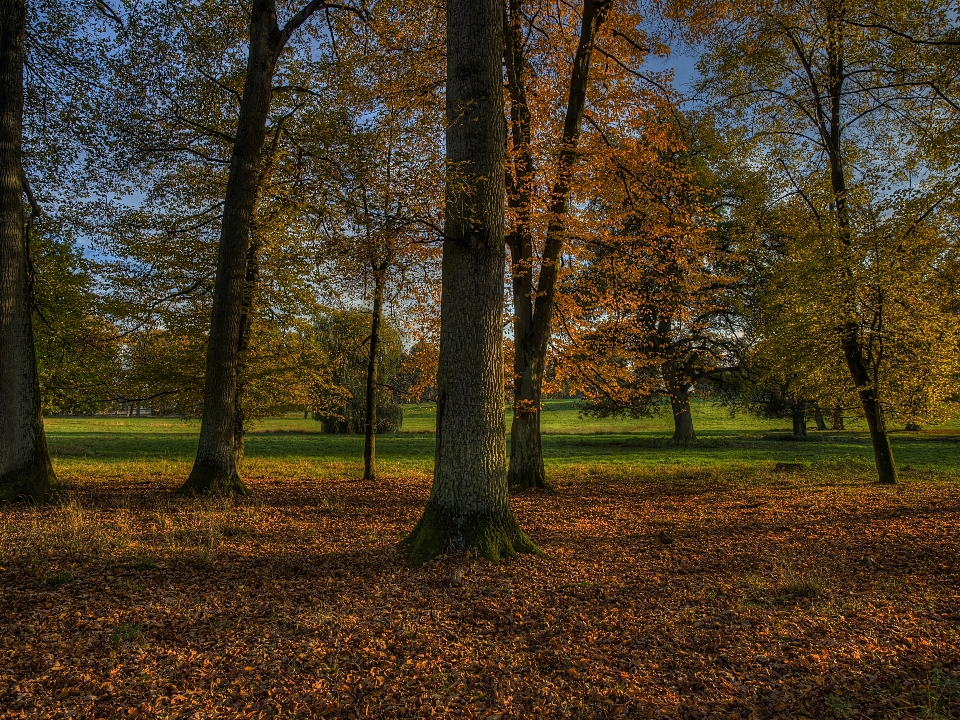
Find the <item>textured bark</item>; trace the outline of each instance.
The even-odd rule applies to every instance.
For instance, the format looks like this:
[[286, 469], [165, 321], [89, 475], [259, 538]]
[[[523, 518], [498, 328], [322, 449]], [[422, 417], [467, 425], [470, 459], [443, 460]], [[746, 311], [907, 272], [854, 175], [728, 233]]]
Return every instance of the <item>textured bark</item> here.
[[261, 155], [264, 144], [276, 61], [283, 44], [273, 0], [255, 0], [251, 9], [250, 42], [246, 75], [226, 191], [207, 355], [203, 411], [199, 446], [192, 472], [179, 492], [201, 494], [226, 494], [245, 490], [237, 467], [237, 381], [244, 291], [246, 278], [252, 214], [256, 203]]
[[407, 564], [416, 566], [442, 553], [470, 551], [491, 560], [537, 550], [516, 523], [510, 506], [506, 474], [503, 395], [502, 306], [505, 255], [504, 238], [504, 112], [501, 64], [503, 53], [502, 3], [497, 0], [447, 0], [447, 118], [446, 151], [450, 169], [447, 185], [443, 255], [440, 354], [437, 377], [438, 399], [434, 484], [422, 519], [400, 545], [408, 551]]
[[376, 475], [375, 466], [376, 440], [377, 425], [376, 402], [376, 382], [378, 371], [378, 360], [382, 314], [383, 288], [385, 280], [385, 270], [377, 270], [374, 274], [374, 299], [372, 313], [370, 342], [367, 375], [364, 424], [365, 430], [364, 457], [364, 480], [374, 480]]
[[54, 496], [58, 486], [49, 457], [43, 428], [30, 303], [28, 232], [25, 222], [23, 199], [22, 140], [23, 106], [23, 68], [25, 57], [25, 0], [0, 0], [0, 504], [23, 500], [42, 504]]
[[[260, 243], [254, 236], [250, 242], [247, 255], [247, 265], [245, 277], [237, 354], [237, 378], [235, 400], [234, 449], [235, 459], [238, 468], [244, 457], [246, 424], [247, 420], [244, 403], [244, 398], [247, 382], [245, 377], [246, 357], [250, 342], [255, 305], [255, 296], [260, 274]], [[241, 481], [241, 485], [235, 489], [239, 492], [247, 492]]]
[[560, 143], [556, 180], [551, 192], [550, 215], [539, 277], [534, 289], [531, 195], [532, 168], [530, 117], [525, 85], [520, 0], [510, 0], [504, 23], [506, 38], [504, 53], [511, 103], [511, 135], [514, 153], [513, 170], [507, 197], [516, 214], [516, 223], [506, 240], [510, 248], [514, 316], [514, 413], [511, 428], [511, 451], [508, 477], [511, 488], [549, 488], [544, 471], [540, 425], [542, 382], [554, 311], [559, 264], [565, 238], [573, 167], [580, 136], [591, 60], [595, 39], [610, 6], [609, 0], [584, 0], [581, 31], [570, 80], [564, 126]]

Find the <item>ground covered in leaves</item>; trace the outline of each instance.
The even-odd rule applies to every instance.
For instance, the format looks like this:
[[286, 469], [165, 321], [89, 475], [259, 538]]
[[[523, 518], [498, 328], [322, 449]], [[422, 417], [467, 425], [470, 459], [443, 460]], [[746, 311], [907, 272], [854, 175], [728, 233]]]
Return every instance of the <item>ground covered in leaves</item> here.
[[557, 494], [523, 494], [513, 501], [520, 523], [547, 554], [494, 565], [464, 557], [443, 559], [416, 570], [404, 569], [395, 542], [415, 524], [429, 491], [429, 477], [379, 481], [249, 477], [254, 497], [219, 502], [172, 498], [177, 480], [72, 479], [70, 500], [58, 507], [0, 509], [0, 715], [7, 717], [380, 717], [881, 718], [960, 717], [960, 484], [954, 476], [910, 475], [899, 489], [882, 488], [841, 471], [778, 473], [771, 468], [735, 477], [712, 471], [624, 477], [586, 474], [561, 481]]

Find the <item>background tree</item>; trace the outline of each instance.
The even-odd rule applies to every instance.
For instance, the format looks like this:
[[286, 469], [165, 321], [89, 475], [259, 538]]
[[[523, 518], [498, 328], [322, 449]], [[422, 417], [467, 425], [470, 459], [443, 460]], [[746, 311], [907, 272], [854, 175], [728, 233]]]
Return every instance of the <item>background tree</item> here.
[[369, 407], [372, 402], [375, 408], [372, 421], [376, 423], [375, 433], [396, 432], [402, 425], [403, 412], [390, 388], [398, 370], [402, 354], [401, 334], [386, 319], [378, 330], [380, 337], [376, 349], [378, 356], [375, 366], [374, 383], [369, 382], [369, 344], [371, 340], [371, 324], [369, 316], [364, 312], [329, 310], [317, 319], [315, 329], [317, 340], [324, 349], [324, 362], [328, 364], [333, 390], [313, 405], [313, 418], [321, 422], [325, 433], [366, 433], [370, 419]]
[[[715, 4], [707, 9], [721, 12], [722, 20], [702, 25], [707, 49], [699, 65], [705, 77], [703, 88], [726, 105], [728, 125], [748, 127], [758, 149], [753, 159], [764, 166], [772, 182], [807, 206], [815, 228], [799, 236], [794, 251], [819, 268], [802, 276], [819, 281], [804, 292], [822, 302], [819, 328], [828, 333], [845, 363], [870, 430], [880, 482], [896, 483], [897, 473], [884, 418], [883, 377], [892, 336], [919, 341], [927, 328], [946, 320], [940, 311], [896, 330], [891, 315], [901, 290], [916, 296], [918, 288], [893, 281], [912, 245], [924, 235], [913, 229], [930, 225], [953, 190], [942, 171], [954, 164], [953, 158], [932, 151], [949, 125], [953, 107], [941, 101], [945, 93], [928, 69], [909, 62], [892, 46], [890, 37], [873, 28], [875, 6], [844, 0], [824, 0], [814, 3], [738, 6], [733, 16]], [[947, 6], [904, 2], [885, 6], [883, 14], [899, 27], [924, 27], [934, 36], [951, 22]], [[889, 222], [878, 223], [884, 216], [897, 218], [896, 231]]]
[[638, 416], [655, 411], [662, 397], [670, 403], [675, 427], [672, 442], [687, 443], [696, 440], [689, 400], [699, 384], [731, 362], [729, 316], [735, 311], [730, 302], [735, 252], [717, 228], [721, 196], [703, 155], [688, 148], [678, 125], [672, 132], [661, 128], [646, 139], [624, 138], [613, 171], [595, 176], [594, 213], [609, 220], [606, 233], [587, 236], [565, 284], [567, 298], [561, 306], [562, 328], [560, 372], [555, 382], [567, 382], [592, 401], [586, 411], [601, 416], [623, 414]]

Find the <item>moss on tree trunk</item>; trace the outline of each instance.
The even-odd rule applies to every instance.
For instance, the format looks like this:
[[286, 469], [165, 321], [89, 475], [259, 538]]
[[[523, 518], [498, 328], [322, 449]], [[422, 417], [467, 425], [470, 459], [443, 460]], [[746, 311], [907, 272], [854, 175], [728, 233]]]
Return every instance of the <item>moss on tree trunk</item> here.
[[543, 554], [521, 529], [511, 513], [503, 515], [475, 514], [465, 515], [446, 510], [434, 504], [428, 504], [421, 519], [412, 532], [401, 541], [400, 547], [407, 552], [406, 564], [411, 567], [417, 567], [439, 555], [469, 551], [473, 556], [483, 558], [496, 563], [503, 557], [513, 558], [519, 553]]

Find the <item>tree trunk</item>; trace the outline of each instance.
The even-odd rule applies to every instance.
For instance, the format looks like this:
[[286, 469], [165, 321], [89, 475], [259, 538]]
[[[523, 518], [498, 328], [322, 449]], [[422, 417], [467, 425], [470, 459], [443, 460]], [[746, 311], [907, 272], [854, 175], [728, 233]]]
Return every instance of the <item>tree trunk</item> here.
[[[675, 359], [664, 362], [661, 366], [661, 372], [670, 397], [675, 429], [674, 435], [671, 439], [671, 444], [688, 444], [696, 441], [696, 437], [693, 424], [690, 403], [690, 393], [693, 387], [682, 367], [682, 363], [677, 363]], [[668, 333], [664, 331], [664, 336]]]
[[857, 336], [858, 325], [847, 322], [841, 337], [841, 342], [848, 367], [859, 395], [870, 433], [879, 480], [880, 484], [898, 484], [898, 476], [891, 443], [885, 427], [881, 403], [862, 353]]
[[261, 155], [264, 145], [275, 66], [282, 41], [273, 0], [254, 0], [251, 12], [248, 63], [225, 197], [207, 355], [203, 410], [199, 447], [192, 472], [179, 492], [202, 494], [225, 494], [247, 491], [239, 476], [237, 464], [237, 374], [252, 215], [256, 203]]
[[24, 193], [22, 161], [23, 93], [23, 67], [25, 59], [25, 0], [0, 0], [0, 505], [23, 499], [40, 504], [53, 497], [59, 486], [49, 458], [43, 426], [32, 322], [29, 273], [29, 230], [25, 224], [23, 197]]
[[843, 431], [845, 428], [844, 424], [843, 409], [839, 404], [836, 404], [832, 412], [832, 418], [831, 429], [835, 431]]
[[560, 142], [556, 180], [551, 192], [550, 217], [536, 292], [533, 287], [532, 199], [531, 186], [533, 162], [531, 148], [530, 116], [525, 85], [520, 0], [511, 0], [503, 25], [507, 35], [504, 55], [511, 101], [511, 134], [514, 156], [507, 201], [515, 211], [515, 226], [506, 239], [511, 251], [511, 272], [513, 280], [514, 326], [514, 395], [510, 463], [508, 475], [510, 486], [519, 489], [548, 488], [543, 463], [540, 423], [542, 380], [551, 331], [560, 258], [563, 247], [571, 186], [571, 176], [580, 135], [594, 41], [610, 5], [609, 0], [584, 0], [580, 38], [573, 62], [564, 126]]
[[246, 374], [246, 356], [250, 342], [255, 305], [255, 295], [259, 279], [260, 242], [253, 234], [253, 221], [251, 221], [251, 240], [248, 248], [239, 336], [237, 350], [237, 376], [235, 400], [234, 446], [235, 460], [238, 469], [244, 457], [246, 424], [247, 420], [244, 398], [247, 383]]
[[434, 480], [430, 497], [420, 522], [400, 544], [408, 551], [407, 565], [416, 566], [443, 553], [469, 551], [493, 561], [521, 552], [539, 552], [516, 523], [510, 506], [506, 474], [503, 391], [502, 310], [505, 254], [504, 237], [504, 114], [502, 73], [503, 43], [502, 0], [447, 0], [447, 43], [446, 148], [448, 171], [443, 251], [440, 355], [437, 375], [438, 397]]
[[375, 461], [377, 422], [376, 405], [376, 384], [378, 369], [378, 361], [380, 334], [382, 315], [383, 286], [385, 279], [383, 270], [377, 269], [375, 273], [374, 288], [374, 298], [371, 322], [371, 331], [367, 375], [364, 424], [365, 432], [364, 455], [364, 480], [375, 480]]
[[801, 402], [791, 405], [792, 416], [793, 436], [798, 440], [807, 440], [807, 435], [805, 408], [805, 404]]
[[[827, 56], [829, 84], [827, 91], [829, 107], [818, 106], [821, 118], [830, 122], [820, 122], [821, 136], [826, 148], [829, 165], [834, 212], [836, 217], [838, 236], [843, 249], [849, 251], [853, 244], [854, 229], [849, 213], [842, 139], [843, 120], [842, 115], [845, 74], [843, 48], [845, 23], [842, 5], [836, 5], [833, 10], [834, 15], [829, 18], [828, 29], [831, 35]], [[870, 371], [859, 335], [859, 323], [856, 307], [853, 267], [848, 265], [843, 272], [843, 278], [849, 286], [842, 310], [848, 318], [838, 326], [839, 339], [852, 380], [860, 398], [870, 432], [879, 481], [883, 484], [896, 484], [898, 480], [892, 447], [884, 426], [882, 409], [875, 380]], [[848, 258], [851, 264], [856, 262], [856, 258]]]
[[821, 408], [819, 404], [816, 404], [814, 408], [815, 410], [815, 420], [817, 427], [817, 431], [826, 431], [827, 427], [823, 413]]
[[675, 431], [670, 443], [677, 444], [687, 444], [697, 441], [693, 425], [688, 388], [678, 388], [671, 392], [671, 402]]

